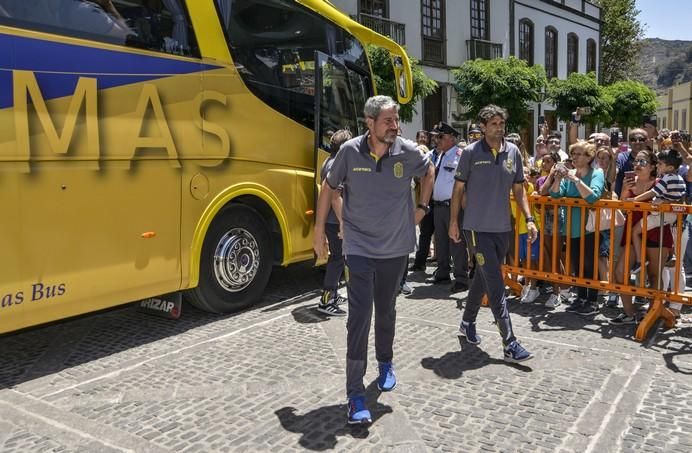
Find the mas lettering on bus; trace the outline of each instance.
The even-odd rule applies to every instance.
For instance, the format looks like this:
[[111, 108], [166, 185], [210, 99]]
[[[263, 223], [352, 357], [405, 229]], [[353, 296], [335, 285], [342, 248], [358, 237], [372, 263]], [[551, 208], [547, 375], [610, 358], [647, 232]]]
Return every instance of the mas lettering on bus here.
[[[32, 105], [51, 152], [58, 156], [67, 156], [74, 139], [76, 128], [80, 114], [84, 115], [84, 120], [87, 149], [87, 156], [97, 162], [101, 159], [100, 124], [102, 120], [99, 116], [97, 78], [79, 77], [76, 87], [64, 116], [63, 128], [59, 131], [50, 113], [35, 76], [32, 71], [14, 70], [13, 77], [14, 113], [17, 153], [27, 164], [26, 173], [32, 153], [32, 139], [30, 107]], [[168, 122], [156, 84], [141, 84], [141, 89], [133, 115], [138, 126], [132, 137], [125, 137], [120, 145], [127, 149], [126, 158], [128, 162], [135, 158], [143, 149], [159, 149], [165, 151], [168, 161], [173, 168], [180, 168], [180, 155]], [[229, 156], [231, 147], [229, 133], [221, 126], [204, 119], [204, 112], [210, 103], [216, 103], [227, 108], [227, 97], [222, 93], [212, 90], [199, 92], [193, 99], [192, 123], [204, 133], [215, 136], [219, 142], [219, 151], [207, 165], [217, 165], [219, 161]], [[150, 118], [158, 131], [158, 135], [142, 135]]]

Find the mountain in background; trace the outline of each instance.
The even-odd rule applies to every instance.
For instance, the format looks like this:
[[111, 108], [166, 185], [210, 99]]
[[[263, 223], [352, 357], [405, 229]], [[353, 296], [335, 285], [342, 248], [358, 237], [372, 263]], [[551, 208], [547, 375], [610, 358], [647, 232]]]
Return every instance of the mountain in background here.
[[692, 81], [692, 41], [666, 40], [655, 38], [649, 38], [642, 41], [640, 61], [641, 72], [637, 78], [659, 94], [664, 94], [665, 90], [678, 83]]

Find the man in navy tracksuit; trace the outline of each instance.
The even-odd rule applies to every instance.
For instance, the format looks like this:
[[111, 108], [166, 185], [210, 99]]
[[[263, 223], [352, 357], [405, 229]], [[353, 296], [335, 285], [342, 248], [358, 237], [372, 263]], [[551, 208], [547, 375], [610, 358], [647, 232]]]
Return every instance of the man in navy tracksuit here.
[[519, 207], [526, 218], [529, 239], [532, 243], [537, 238], [537, 230], [524, 190], [524, 177], [521, 153], [515, 145], [504, 140], [505, 124], [507, 117], [507, 111], [495, 105], [488, 105], [479, 112], [480, 127], [484, 134], [483, 139], [468, 146], [462, 153], [455, 176], [455, 183], [452, 196], [449, 230], [449, 237], [456, 242], [461, 242], [458, 217], [464, 192], [466, 199], [463, 221], [463, 233], [467, 243], [476, 260], [476, 271], [469, 292], [459, 332], [470, 344], [479, 344], [481, 340], [476, 331], [475, 323], [483, 295], [487, 293], [490, 306], [503, 341], [505, 361], [520, 362], [532, 358], [531, 354], [519, 344], [514, 335], [505, 297], [505, 285], [501, 267], [508, 250], [511, 233], [510, 206], [509, 196], [512, 191]]
[[[392, 361], [396, 314], [395, 300], [409, 255], [415, 248], [415, 226], [427, 212], [433, 182], [434, 170], [428, 157], [418, 150], [415, 143], [398, 136], [399, 124], [398, 105], [389, 96], [374, 96], [367, 101], [364, 108], [368, 132], [343, 144], [335, 159], [323, 185], [318, 200], [314, 237], [314, 248], [318, 257], [326, 257], [325, 225], [330, 201], [335, 190], [342, 188], [343, 249], [345, 258], [348, 300], [346, 386], [348, 401], [348, 424], [371, 423], [371, 415], [365, 403], [365, 389], [363, 381], [367, 365], [368, 340], [373, 309], [375, 313], [375, 347], [379, 373], [376, 384], [381, 391], [392, 391], [396, 384]], [[411, 194], [411, 183], [414, 176], [421, 179], [420, 205], [415, 206]]]

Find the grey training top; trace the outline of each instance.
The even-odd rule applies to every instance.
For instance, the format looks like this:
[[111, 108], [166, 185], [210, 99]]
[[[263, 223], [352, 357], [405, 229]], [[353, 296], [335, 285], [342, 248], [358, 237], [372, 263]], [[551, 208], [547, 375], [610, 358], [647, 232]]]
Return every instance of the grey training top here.
[[429, 158], [419, 151], [414, 142], [398, 137], [390, 147], [389, 152], [378, 160], [370, 152], [367, 139], [368, 133], [352, 139], [343, 144], [338, 153], [327, 176], [327, 182], [333, 190], [342, 185], [343, 209], [343, 245], [344, 255], [356, 255], [374, 258], [393, 258], [407, 255], [415, 249], [415, 229], [413, 200], [411, 194], [412, 177], [423, 177], [430, 164]]
[[456, 172], [455, 179], [466, 183], [466, 207], [464, 211], [463, 229], [484, 232], [500, 233], [511, 231], [510, 210], [510, 192], [513, 184], [524, 182], [523, 166], [520, 151], [514, 144], [505, 141], [495, 157], [485, 139], [467, 146], [462, 153]]

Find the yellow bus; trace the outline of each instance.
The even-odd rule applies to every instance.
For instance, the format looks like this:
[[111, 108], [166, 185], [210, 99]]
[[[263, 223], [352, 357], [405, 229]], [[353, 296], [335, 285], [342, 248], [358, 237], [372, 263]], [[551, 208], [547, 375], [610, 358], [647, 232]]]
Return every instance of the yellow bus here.
[[390, 50], [402, 102], [409, 101], [412, 87], [410, 64], [402, 47], [349, 19], [325, 0], [0, 0], [0, 334], [181, 289], [197, 307], [214, 312], [230, 312], [250, 305], [261, 297], [273, 267], [312, 259], [311, 237], [318, 153], [331, 131], [344, 127], [361, 133], [363, 101], [373, 93], [373, 79], [364, 46], [371, 43]]

